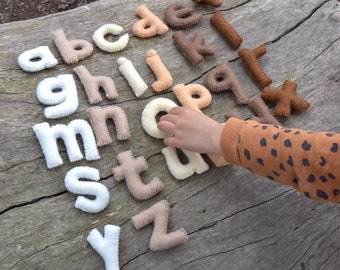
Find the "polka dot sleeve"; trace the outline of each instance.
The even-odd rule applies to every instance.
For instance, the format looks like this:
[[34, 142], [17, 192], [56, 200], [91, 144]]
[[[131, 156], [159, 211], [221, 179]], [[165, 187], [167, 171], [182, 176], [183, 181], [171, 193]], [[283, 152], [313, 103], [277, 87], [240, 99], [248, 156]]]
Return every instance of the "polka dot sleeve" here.
[[293, 187], [307, 197], [317, 200], [336, 202], [340, 202], [340, 134], [323, 132], [318, 132], [314, 133], [298, 129], [285, 128], [280, 126], [261, 124], [253, 120], [245, 121], [233, 118], [231, 118], [225, 123], [221, 139], [221, 145], [224, 156], [227, 162], [241, 166], [259, 175], [266, 177], [270, 179]]

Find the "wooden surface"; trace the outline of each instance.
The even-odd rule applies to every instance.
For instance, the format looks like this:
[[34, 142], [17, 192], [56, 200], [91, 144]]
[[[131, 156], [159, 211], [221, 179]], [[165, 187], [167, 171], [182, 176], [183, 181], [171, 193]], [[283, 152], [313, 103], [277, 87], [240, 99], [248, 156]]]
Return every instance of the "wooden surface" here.
[[[104, 225], [113, 224], [121, 226], [119, 257], [121, 269], [340, 269], [340, 209], [338, 205], [316, 202], [305, 198], [292, 189], [254, 175], [246, 170], [232, 166], [218, 168], [211, 166], [208, 172], [179, 181], [171, 176], [161, 153], [162, 141], [150, 137], [143, 130], [140, 119], [141, 113], [146, 104], [156, 97], [166, 97], [178, 102], [171, 90], [156, 95], [150, 87], [145, 95], [137, 99], [118, 70], [117, 58], [123, 56], [131, 60], [149, 87], [155, 79], [145, 60], [148, 49], [156, 49], [174, 78], [174, 85], [181, 83], [202, 83], [207, 72], [224, 60], [228, 60], [250, 98], [260, 96], [260, 90], [237, 56], [237, 51], [231, 48], [208, 21], [217, 9], [206, 6], [197, 6], [189, 0], [180, 1], [195, 7], [195, 12], [205, 15], [203, 21], [198, 25], [184, 31], [188, 38], [198, 31], [206, 37], [206, 43], [216, 46], [218, 53], [196, 67], [190, 66], [172, 44], [172, 30], [161, 36], [143, 40], [132, 36], [131, 27], [138, 19], [133, 10], [143, 3], [162, 20], [168, 1], [121, 1], [101, 0], [95, 3], [67, 12], [31, 20], [0, 25], [0, 135], [0, 269], [104, 269], [103, 260], [87, 243], [86, 236], [96, 227], [102, 234]], [[267, 44], [267, 54], [260, 59], [261, 66], [273, 80], [272, 87], [280, 87], [286, 78], [298, 83], [298, 95], [312, 103], [307, 112], [293, 115], [281, 123], [289, 127], [340, 132], [340, 2], [335, 0], [252, 0], [226, 0], [219, 9], [243, 38], [242, 48], [253, 49], [261, 44]], [[43, 122], [68, 124], [72, 119], [89, 119], [85, 111], [90, 107], [80, 81], [75, 75], [80, 105], [76, 113], [63, 119], [48, 120], [43, 117], [44, 106], [36, 99], [36, 86], [44, 78], [72, 72], [73, 66], [64, 64], [52, 40], [51, 31], [62, 28], [69, 39], [84, 39], [90, 41], [94, 31], [106, 23], [120, 24], [130, 36], [129, 45], [122, 52], [110, 54], [96, 49], [90, 57], [80, 63], [88, 68], [92, 74], [113, 77], [120, 97], [114, 101], [106, 100], [99, 105], [116, 104], [126, 112], [132, 135], [128, 142], [119, 142], [114, 139], [111, 145], [99, 148], [101, 160], [69, 163], [62, 147], [64, 165], [50, 170], [46, 166], [44, 157], [32, 129], [33, 125]], [[110, 190], [110, 202], [105, 210], [97, 214], [88, 214], [73, 207], [77, 196], [66, 191], [63, 179], [67, 171], [81, 164], [99, 169], [102, 183]], [[148, 247], [152, 225], [136, 231], [130, 218], [161, 199], [167, 199], [171, 205], [169, 224], [169, 232], [183, 227], [190, 234], [187, 242], [174, 248], [160, 252], [152, 252]], [[135, 157], [145, 156], [150, 168], [140, 176], [146, 182], [158, 175], [165, 185], [164, 191], [152, 199], [142, 202], [135, 200], [126, 188], [125, 182], [117, 183], [112, 177], [112, 168], [118, 165], [116, 154], [132, 149]], [[57, 67], [33, 74], [22, 71], [17, 64], [17, 56], [24, 51], [46, 44], [60, 61]], [[248, 107], [236, 105], [231, 93], [214, 94], [212, 104], [203, 111], [220, 122], [224, 121], [224, 113], [234, 109], [239, 110], [242, 117], [248, 118], [253, 114]]]

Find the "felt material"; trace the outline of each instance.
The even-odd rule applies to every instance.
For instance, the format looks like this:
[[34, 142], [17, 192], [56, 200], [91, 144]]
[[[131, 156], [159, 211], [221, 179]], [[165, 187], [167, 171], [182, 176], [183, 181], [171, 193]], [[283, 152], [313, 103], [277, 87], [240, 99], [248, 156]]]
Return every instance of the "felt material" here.
[[211, 95], [208, 89], [203, 86], [199, 84], [190, 84], [186, 85], [182, 84], [179, 84], [173, 87], [173, 91], [176, 95], [177, 98], [184, 107], [190, 108], [196, 110], [200, 111], [199, 110], [206, 107], [211, 103], [212, 99]]
[[275, 89], [267, 87], [262, 90], [261, 97], [266, 101], [277, 103], [276, 104], [274, 112], [274, 115], [280, 117], [284, 117], [286, 118], [290, 116], [292, 110], [302, 112], [306, 110], [311, 104], [305, 100], [300, 98], [295, 95], [297, 88], [297, 84], [292, 81], [287, 80], [283, 83], [282, 90]]
[[[36, 72], [41, 71], [47, 68], [51, 68], [57, 65], [58, 61], [51, 52], [48, 46], [39, 46], [39, 47], [29, 50], [27, 50], [20, 54], [18, 58], [18, 63], [21, 68], [25, 71], [30, 72]], [[37, 61], [31, 61], [34, 59], [40, 59]]]
[[158, 35], [162, 35], [166, 33], [169, 29], [167, 25], [165, 24], [154, 14], [144, 5], [140, 5], [135, 11], [142, 19], [135, 23], [132, 27], [132, 31], [135, 36], [142, 38], [149, 38]]
[[74, 162], [82, 159], [83, 156], [79, 148], [76, 136], [77, 134], [81, 135], [85, 151], [85, 158], [88, 160], [97, 160], [100, 158], [95, 139], [90, 125], [85, 120], [79, 119], [74, 119], [67, 126], [63, 124], [58, 124], [51, 127], [47, 122], [37, 124], [32, 127], [39, 142], [46, 161], [46, 164], [49, 169], [57, 167], [63, 164], [63, 162], [58, 151], [57, 139], [59, 138], [63, 139], [70, 162]]
[[46, 118], [51, 119], [55, 119], [67, 116], [73, 114], [78, 108], [78, 96], [75, 82], [71, 74], [66, 74], [64, 75], [59, 75], [56, 77], [51, 77], [43, 79], [37, 86], [36, 94], [38, 99], [43, 105], [52, 105], [44, 109], [44, 114]]
[[91, 55], [93, 51], [93, 47], [91, 43], [85, 40], [73, 40], [69, 41], [66, 37], [62, 28], [52, 32], [52, 34], [54, 42], [66, 64], [73, 64], [77, 63], [81, 60], [85, 59]]
[[121, 58], [118, 58], [117, 62], [119, 65], [119, 70], [123, 76], [127, 81], [134, 93], [136, 97], [140, 97], [144, 94], [148, 87], [145, 83], [144, 81], [133, 65], [131, 61], [123, 57], [119, 57]]
[[183, 32], [181, 31], [176, 31], [172, 36], [174, 43], [177, 48], [186, 59], [188, 62], [195, 66], [204, 61], [204, 56], [214, 56], [216, 52], [216, 50], [214, 46], [208, 45], [204, 45], [205, 41], [205, 39], [202, 35], [197, 33], [193, 35], [192, 41], [188, 41], [185, 37]]
[[176, 148], [172, 147], [166, 147], [161, 150], [165, 158], [168, 168], [170, 172], [176, 179], [181, 180], [185, 179], [193, 175], [194, 173], [201, 174], [209, 169], [209, 165], [205, 162], [200, 154], [184, 150], [181, 151], [185, 154], [189, 161], [187, 164], [182, 164], [177, 154]]
[[210, 71], [208, 73], [203, 83], [211, 92], [218, 93], [225, 91], [231, 90], [234, 95], [236, 99], [236, 104], [247, 104], [249, 99], [244, 89], [227, 61], [223, 61], [223, 62]]
[[229, 44], [235, 49], [239, 48], [243, 40], [242, 38], [234, 28], [231, 24], [228, 23], [228, 22], [220, 11], [217, 11], [210, 19], [210, 23], [217, 29]]
[[260, 123], [266, 124], [281, 125], [281, 124], [270, 112], [268, 107], [264, 102], [261, 97], [255, 97], [248, 102], [249, 107], [255, 112], [256, 116], [252, 116], [251, 119], [254, 120], [258, 121]]
[[209, 158], [213, 163], [216, 167], [222, 167], [230, 164], [225, 160], [225, 158], [223, 156], [214, 154], [207, 154]]
[[240, 114], [238, 110], [234, 109], [235, 110], [228, 111], [224, 116], [227, 121], [228, 119], [233, 117], [239, 119], [243, 120], [241, 119], [243, 119]]
[[173, 81], [173, 80], [172, 76], [168, 70], [155, 50], [149, 50], [147, 53], [146, 61], [149, 66], [154, 73], [157, 79], [152, 85], [153, 90], [157, 92], [160, 92], [167, 89], [172, 85]]
[[116, 106], [100, 107], [96, 106], [88, 109], [87, 111], [89, 116], [90, 122], [95, 134], [98, 147], [113, 143], [107, 126], [107, 119], [112, 119], [116, 130], [116, 136], [117, 140], [126, 140], [130, 138], [130, 133], [128, 121], [125, 112], [120, 107]]
[[92, 38], [95, 43], [97, 47], [103, 51], [112, 53], [113, 52], [117, 52], [123, 50], [127, 45], [129, 41], [129, 35], [127, 34], [122, 35], [117, 41], [113, 42], [106, 40], [105, 37], [106, 35], [110, 34], [115, 36], [123, 33], [123, 27], [120, 26], [115, 24], [105, 24], [96, 30], [93, 34]]
[[113, 81], [110, 77], [104, 76], [92, 76], [85, 66], [80, 65], [73, 69], [73, 70], [78, 76], [80, 80], [83, 85], [88, 98], [90, 104], [95, 104], [99, 103], [103, 100], [100, 93], [101, 88], [104, 90], [106, 98], [110, 99], [114, 99], [118, 98], [118, 94], [115, 85]]
[[112, 170], [114, 178], [118, 181], [121, 181], [125, 179], [128, 188], [132, 195], [138, 200], [147, 200], [153, 197], [164, 189], [164, 185], [159, 178], [155, 177], [147, 184], [143, 183], [139, 175], [148, 168], [148, 164], [144, 157], [139, 157], [135, 159], [133, 156], [132, 151], [129, 150], [118, 154], [117, 158], [120, 164], [121, 165], [116, 167]]
[[266, 46], [263, 44], [251, 51], [251, 50], [247, 49], [243, 49], [238, 52], [238, 54], [240, 57], [245, 66], [247, 67], [251, 74], [253, 78], [258, 84], [261, 88], [261, 89], [265, 87], [270, 85], [272, 82], [271, 78], [267, 76], [267, 75], [262, 69], [259, 64], [258, 59], [265, 54], [266, 54]]
[[[65, 186], [68, 191], [76, 194], [96, 196], [94, 200], [90, 199], [84, 196], [78, 196], [74, 205], [77, 208], [85, 212], [92, 213], [98, 213], [105, 209], [109, 202], [110, 195], [108, 189], [102, 184], [98, 182], [100, 179], [99, 171], [97, 169], [85, 166], [79, 166], [73, 168], [66, 173], [64, 180]], [[84, 179], [91, 180], [97, 182], [84, 181], [80, 181], [80, 179]]]
[[222, 1], [220, 0], [194, 0], [192, 1], [198, 4], [203, 4], [208, 5], [214, 7], [220, 7], [222, 5]]
[[176, 3], [169, 5], [166, 9], [164, 13], [164, 18], [166, 22], [167, 25], [171, 28], [177, 30], [183, 30], [191, 27], [199, 23], [203, 18], [203, 16], [199, 14], [195, 14], [193, 8], [183, 3], [176, 2]]
[[173, 101], [169, 99], [165, 98], [156, 98], [152, 100], [144, 107], [142, 114], [141, 121], [141, 122], [144, 129], [146, 133], [155, 138], [160, 139], [164, 139], [167, 134], [161, 131], [157, 128], [157, 122], [156, 117], [158, 113], [171, 111], [170, 110], [171, 108], [176, 107], [177, 107], [177, 104]]
[[286, 185], [290, 185], [306, 196], [316, 200], [336, 202], [340, 202], [340, 194], [338, 189], [340, 176], [340, 161], [339, 157], [340, 145], [340, 134], [325, 132], [313, 132], [292, 128], [286, 128], [279, 126], [267, 124], [261, 124], [252, 120], [245, 121], [232, 118], [225, 123], [221, 138], [221, 146], [225, 159], [229, 162], [247, 168], [257, 174]]
[[168, 249], [183, 243], [188, 240], [188, 236], [186, 232], [183, 228], [167, 234], [168, 227], [169, 211], [169, 203], [165, 200], [161, 200], [145, 210], [132, 217], [132, 221], [136, 229], [144, 227], [153, 222], [154, 227], [150, 241], [149, 245], [150, 249], [154, 251], [158, 251]]
[[92, 229], [87, 238], [88, 243], [96, 250], [103, 259], [105, 264], [105, 270], [119, 270], [119, 245], [120, 227], [118, 226], [108, 224], [104, 226], [104, 238], [97, 229]]

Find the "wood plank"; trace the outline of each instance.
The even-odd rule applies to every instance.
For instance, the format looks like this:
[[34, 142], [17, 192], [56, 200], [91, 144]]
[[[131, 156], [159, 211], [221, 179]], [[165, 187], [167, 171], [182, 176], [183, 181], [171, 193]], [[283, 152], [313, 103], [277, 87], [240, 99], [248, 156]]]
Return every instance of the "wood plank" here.
[[[150, 49], [156, 49], [174, 78], [174, 83], [202, 83], [207, 72], [224, 60], [228, 60], [250, 97], [259, 96], [260, 91], [237, 56], [237, 50], [233, 50], [210, 24], [209, 19], [217, 9], [194, 5], [192, 1], [183, 1], [204, 15], [204, 20], [198, 25], [184, 31], [188, 37], [199, 31], [206, 37], [206, 43], [215, 45], [219, 53], [196, 67], [190, 66], [172, 44], [172, 30], [162, 36], [144, 40], [134, 37], [130, 28], [138, 19], [133, 10], [141, 4], [131, 0], [122, 1], [118, 4], [108, 0], [101, 1], [67, 12], [31, 20], [0, 25], [0, 108], [2, 115], [0, 122], [0, 177], [1, 181], [0, 200], [0, 269], [105, 269], [102, 259], [86, 242], [87, 235], [94, 227], [103, 232], [103, 225], [114, 224], [121, 226], [120, 248], [120, 264], [122, 269], [153, 269], [157, 268], [170, 269], [304, 269], [339, 269], [339, 210], [337, 205], [320, 203], [303, 198], [292, 189], [258, 177], [243, 169], [232, 166], [217, 168], [212, 167], [205, 173], [179, 182], [170, 175], [161, 152], [163, 143], [146, 135], [141, 125], [140, 116], [145, 105], [156, 97], [166, 97], [178, 102], [171, 90], [157, 95], [149, 88], [146, 94], [137, 99], [118, 70], [117, 59], [121, 56], [129, 58], [149, 86], [155, 77], [145, 63], [145, 54]], [[307, 112], [293, 115], [287, 120], [279, 119], [284, 125], [313, 130], [325, 130], [340, 132], [339, 81], [340, 71], [339, 40], [340, 36], [339, 23], [332, 14], [339, 11], [336, 0], [289, 1], [226, 1], [219, 9], [245, 40], [241, 47], [252, 49], [261, 44], [267, 44], [267, 54], [260, 59], [260, 64], [273, 80], [272, 86], [280, 88], [284, 80], [289, 79], [298, 82], [298, 95], [312, 103]], [[99, 161], [68, 163], [64, 147], [62, 155], [65, 165], [48, 171], [38, 142], [32, 130], [34, 124], [44, 122], [43, 108], [35, 96], [36, 85], [44, 78], [72, 72], [73, 65], [65, 65], [52, 41], [51, 31], [62, 28], [70, 39], [90, 39], [94, 31], [107, 22], [121, 25], [130, 36], [129, 45], [122, 52], [111, 54], [105, 53], [96, 48], [92, 56], [81, 62], [95, 75], [112, 76], [119, 93], [119, 99], [112, 101], [106, 100], [99, 105], [115, 104], [121, 107], [127, 114], [132, 136], [128, 142], [117, 142], [99, 149], [101, 157]], [[80, 164], [100, 169], [101, 181], [110, 191], [110, 203], [102, 213], [88, 214], [74, 208], [75, 195], [66, 192], [63, 180], [68, 170]], [[171, 204], [169, 231], [184, 227], [189, 234], [189, 241], [172, 249], [160, 252], [151, 252], [148, 246], [152, 225], [136, 231], [129, 218], [161, 199], [167, 199]], [[116, 154], [132, 149], [135, 156], [145, 156], [150, 168], [141, 175], [147, 181], [158, 175], [167, 187], [163, 192], [150, 200], [143, 202], [135, 200], [127, 190], [125, 183], [117, 183], [112, 176], [112, 168], [118, 165]], [[58, 67], [33, 74], [22, 71], [17, 64], [17, 57], [21, 52], [42, 45], [48, 45], [59, 61]], [[231, 109], [238, 109], [242, 117], [249, 118], [252, 113], [248, 107], [236, 105], [231, 93], [213, 95], [213, 103], [203, 111], [220, 122], [224, 121], [224, 114]], [[80, 105], [76, 113], [68, 117], [46, 122], [66, 124], [73, 119], [88, 119], [86, 109], [90, 106], [79, 80], [75, 75]], [[163, 19], [163, 13], [169, 1], [142, 1], [150, 10]]]

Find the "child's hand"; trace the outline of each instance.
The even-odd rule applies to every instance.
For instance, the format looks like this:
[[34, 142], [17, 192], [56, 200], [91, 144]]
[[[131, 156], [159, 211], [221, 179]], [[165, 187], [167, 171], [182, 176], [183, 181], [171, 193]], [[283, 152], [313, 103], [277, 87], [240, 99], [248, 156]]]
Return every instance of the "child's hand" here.
[[223, 125], [219, 123], [202, 113], [194, 110], [182, 107], [174, 107], [165, 115], [161, 117], [157, 127], [162, 131], [170, 135], [164, 139], [164, 143], [169, 146], [175, 147], [193, 152], [204, 153], [208, 153], [222, 155], [220, 144], [220, 140], [223, 128]]

